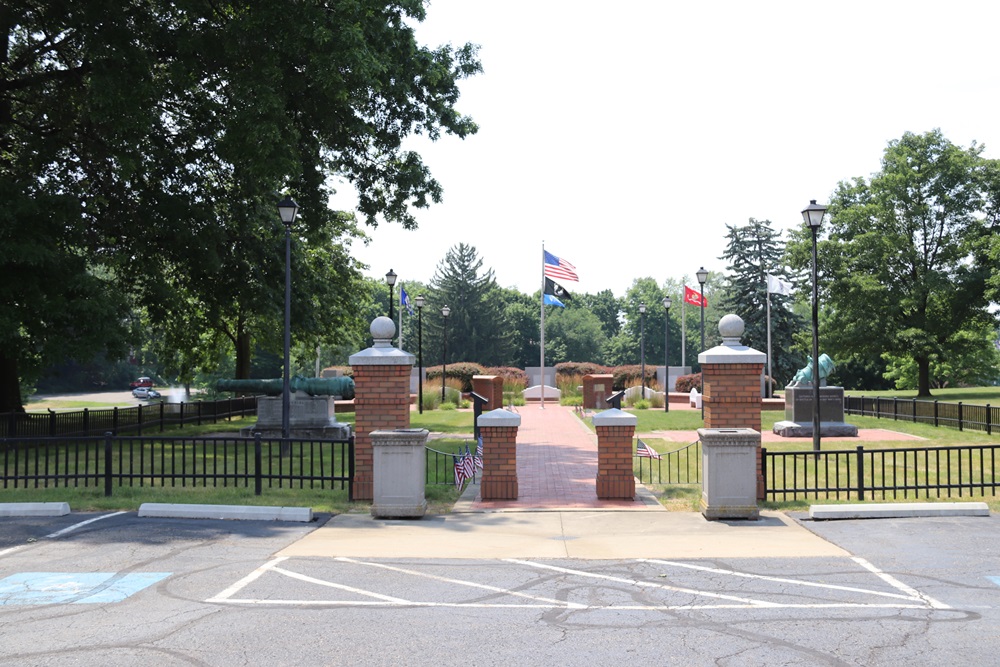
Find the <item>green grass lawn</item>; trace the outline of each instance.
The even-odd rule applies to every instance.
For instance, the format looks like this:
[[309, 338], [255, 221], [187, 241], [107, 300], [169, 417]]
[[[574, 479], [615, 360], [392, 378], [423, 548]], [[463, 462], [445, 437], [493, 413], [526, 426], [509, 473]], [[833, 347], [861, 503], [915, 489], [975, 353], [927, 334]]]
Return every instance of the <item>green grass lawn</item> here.
[[[942, 402], [964, 402], [996, 405], [1000, 404], [1000, 386], [994, 387], [947, 388], [931, 390], [931, 398], [922, 400], [938, 400]], [[917, 390], [899, 390], [867, 391], [845, 390], [846, 395], [855, 396], [878, 397], [894, 397], [910, 399], [916, 398]]]

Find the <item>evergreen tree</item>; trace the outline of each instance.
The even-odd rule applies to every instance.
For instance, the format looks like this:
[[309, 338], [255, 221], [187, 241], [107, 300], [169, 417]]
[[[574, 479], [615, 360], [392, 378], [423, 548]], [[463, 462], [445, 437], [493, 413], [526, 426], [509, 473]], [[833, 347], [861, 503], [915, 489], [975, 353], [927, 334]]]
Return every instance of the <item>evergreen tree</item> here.
[[[774, 230], [770, 221], [750, 218], [746, 225], [736, 226], [726, 225], [728, 245], [721, 259], [729, 261], [722, 304], [725, 311], [737, 314], [745, 321], [745, 332], [741, 341], [745, 344], [763, 352], [767, 352], [767, 275], [774, 275], [790, 281], [783, 263], [783, 249], [779, 232]], [[776, 382], [782, 387], [790, 379], [804, 360], [793, 348], [793, 335], [803, 327], [803, 323], [790, 308], [790, 297], [772, 293], [770, 297], [772, 370]]]

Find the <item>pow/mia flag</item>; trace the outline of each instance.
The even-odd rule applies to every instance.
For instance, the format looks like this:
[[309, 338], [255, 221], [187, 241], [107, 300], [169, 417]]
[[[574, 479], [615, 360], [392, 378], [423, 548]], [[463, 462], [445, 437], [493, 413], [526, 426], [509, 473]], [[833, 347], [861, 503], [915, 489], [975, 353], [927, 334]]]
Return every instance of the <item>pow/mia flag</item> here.
[[545, 278], [544, 294], [550, 295], [555, 297], [561, 301], [567, 301], [572, 298], [570, 293], [563, 287], [549, 278]]

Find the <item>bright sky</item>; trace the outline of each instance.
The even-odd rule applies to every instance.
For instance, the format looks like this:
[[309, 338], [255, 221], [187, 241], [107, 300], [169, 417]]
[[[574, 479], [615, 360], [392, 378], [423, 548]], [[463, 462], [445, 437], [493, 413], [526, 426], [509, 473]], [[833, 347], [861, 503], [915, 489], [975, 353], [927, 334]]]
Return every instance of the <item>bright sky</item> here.
[[[640, 0], [599, 3], [588, 0], [432, 0], [417, 36], [425, 45], [478, 43], [485, 73], [462, 82], [458, 109], [478, 121], [480, 132], [464, 141], [447, 135], [435, 143], [413, 143], [445, 190], [443, 203], [417, 213], [420, 229], [411, 232], [387, 223], [371, 232], [372, 244], [354, 251], [378, 278], [393, 268], [404, 284], [409, 280], [429, 281], [449, 248], [460, 242], [474, 245], [500, 285], [531, 293], [541, 285], [541, 246], [575, 265], [581, 282], [564, 284], [571, 291], [624, 293], [637, 277], [689, 279], [700, 266], [723, 272], [726, 224], [744, 225], [749, 218], [770, 219], [779, 230], [802, 224], [800, 212], [812, 198], [825, 203], [838, 181], [875, 172], [886, 143], [908, 131], [920, 133], [939, 127], [954, 144], [986, 143], [988, 157], [1000, 157], [1000, 129], [996, 114], [999, 86], [994, 33], [1000, 22], [1000, 3], [955, 1], [680, 2]], [[352, 208], [346, 186], [333, 205]]]

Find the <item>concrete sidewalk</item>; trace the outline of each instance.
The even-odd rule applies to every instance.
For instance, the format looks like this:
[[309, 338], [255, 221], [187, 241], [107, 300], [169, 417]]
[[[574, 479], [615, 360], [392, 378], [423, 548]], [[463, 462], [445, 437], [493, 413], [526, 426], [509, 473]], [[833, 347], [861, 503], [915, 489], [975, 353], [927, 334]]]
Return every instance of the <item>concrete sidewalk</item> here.
[[519, 498], [515, 501], [482, 501], [476, 485], [468, 487], [451, 514], [425, 517], [418, 520], [382, 520], [359, 514], [339, 515], [279, 554], [285, 556], [451, 558], [572, 558], [576, 559], [772, 557], [779, 556], [842, 556], [846, 552], [811, 533], [793, 520], [778, 512], [763, 512], [761, 521], [708, 521], [698, 512], [669, 512], [640, 484], [634, 501], [601, 501], [596, 498], [597, 438], [568, 408], [553, 404], [543, 408], [535, 404], [517, 409], [522, 419], [517, 443]]

